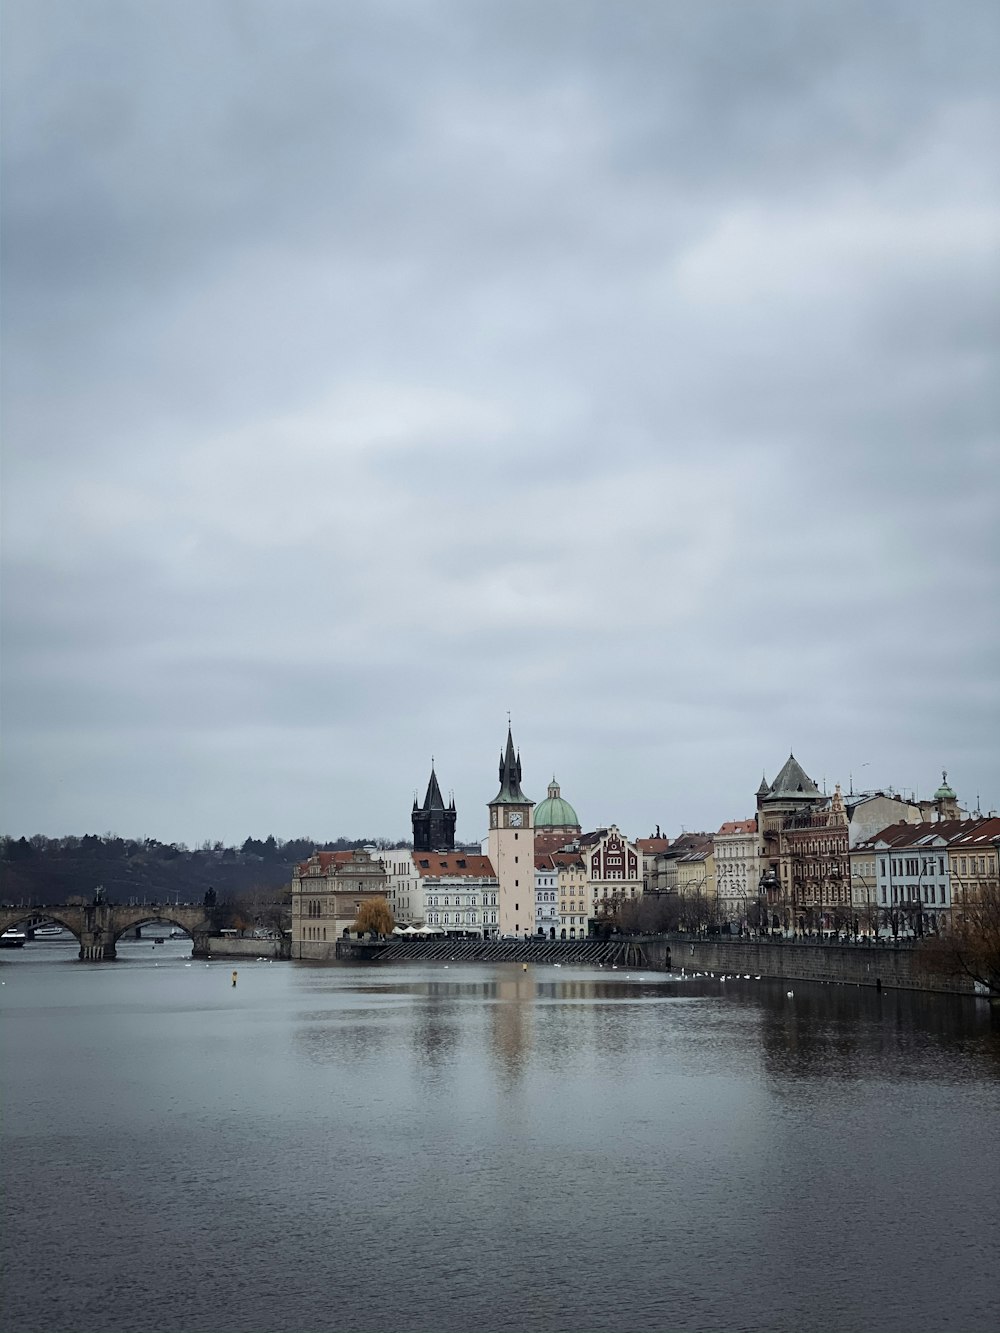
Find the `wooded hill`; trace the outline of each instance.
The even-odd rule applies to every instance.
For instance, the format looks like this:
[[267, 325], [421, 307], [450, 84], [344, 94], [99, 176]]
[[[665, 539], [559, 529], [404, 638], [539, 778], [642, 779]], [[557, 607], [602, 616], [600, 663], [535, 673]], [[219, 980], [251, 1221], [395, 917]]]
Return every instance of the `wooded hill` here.
[[103, 886], [107, 900], [114, 902], [200, 902], [210, 887], [220, 900], [271, 895], [278, 899], [290, 886], [293, 866], [318, 850], [349, 850], [357, 847], [390, 845], [383, 839], [343, 839], [320, 844], [307, 837], [280, 842], [271, 835], [263, 840], [248, 838], [239, 849], [218, 842], [193, 850], [180, 843], [163, 844], [153, 839], [134, 840], [108, 834], [52, 839], [39, 835], [29, 838], [0, 837], [0, 900], [6, 904], [52, 904], [78, 897], [90, 900], [98, 886]]

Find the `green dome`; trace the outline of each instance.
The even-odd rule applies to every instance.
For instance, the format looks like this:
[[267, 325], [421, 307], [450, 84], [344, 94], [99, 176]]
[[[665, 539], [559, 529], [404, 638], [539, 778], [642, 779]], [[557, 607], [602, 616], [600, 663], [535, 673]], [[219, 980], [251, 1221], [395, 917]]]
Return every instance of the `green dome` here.
[[533, 824], [536, 829], [548, 827], [560, 827], [567, 826], [580, 828], [578, 817], [572, 806], [561, 796], [558, 784], [554, 778], [549, 785], [547, 798], [539, 803], [534, 812]]
[[933, 799], [937, 800], [948, 799], [957, 799], [957, 795], [953, 789], [947, 784], [947, 773], [945, 770], [942, 775], [942, 784], [935, 793]]

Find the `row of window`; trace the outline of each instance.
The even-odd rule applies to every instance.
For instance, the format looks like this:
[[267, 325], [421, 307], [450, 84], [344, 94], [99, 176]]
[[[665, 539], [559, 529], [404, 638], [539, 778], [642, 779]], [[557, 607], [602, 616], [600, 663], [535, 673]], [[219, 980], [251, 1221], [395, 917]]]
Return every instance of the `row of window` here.
[[[892, 886], [892, 903], [907, 902], [914, 902], [918, 900], [918, 889], [923, 902], [932, 904], [939, 903], [945, 906], [947, 902], [945, 885], [924, 884], [916, 885]], [[887, 886], [883, 884], [881, 888], [881, 904], [887, 904]]]
[[[478, 913], [474, 911], [466, 911], [464, 921], [461, 912], [446, 912], [440, 913], [432, 911], [428, 913], [428, 923], [434, 925], [475, 926], [479, 924]], [[497, 912], [490, 912], [487, 920], [487, 913], [483, 912], [483, 925], [497, 925]]]
[[965, 857], [955, 858], [958, 864], [958, 874], [976, 874], [983, 875], [994, 872], [994, 858], [990, 857]]
[[[889, 858], [885, 857], [880, 858], [880, 875], [884, 876], [888, 873], [892, 876], [913, 876], [930, 873], [936, 873], [942, 876], [945, 872], [945, 861], [943, 856], [923, 858], [923, 865], [920, 864], [920, 858], [914, 857]], [[935, 860], [937, 864], [935, 869]]]
[[[464, 896], [458, 894], [450, 895], [433, 894], [427, 896], [427, 903], [428, 907], [451, 906], [460, 908], [464, 906], [472, 908], [482, 906], [497, 906], [497, 894], [494, 892], [490, 894], [483, 894], [481, 904], [476, 894]], [[453, 896], [455, 902], [451, 902]]]

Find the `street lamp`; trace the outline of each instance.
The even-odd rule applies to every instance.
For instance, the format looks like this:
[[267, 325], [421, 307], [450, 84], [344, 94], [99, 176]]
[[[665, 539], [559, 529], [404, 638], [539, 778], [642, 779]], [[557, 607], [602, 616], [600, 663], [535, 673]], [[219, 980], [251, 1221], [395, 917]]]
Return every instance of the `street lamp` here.
[[758, 886], [758, 903], [759, 913], [758, 932], [763, 928], [770, 936], [770, 915], [768, 901], [768, 894], [772, 889], [776, 890], [778, 882], [776, 874], [773, 868], [761, 874]]

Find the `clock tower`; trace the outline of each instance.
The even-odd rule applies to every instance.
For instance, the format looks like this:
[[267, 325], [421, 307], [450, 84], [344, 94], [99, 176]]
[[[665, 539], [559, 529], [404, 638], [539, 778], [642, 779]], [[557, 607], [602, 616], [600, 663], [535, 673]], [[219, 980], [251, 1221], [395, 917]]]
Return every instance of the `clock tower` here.
[[532, 811], [534, 803], [520, 790], [521, 762], [515, 751], [509, 727], [505, 751], [501, 756], [499, 771], [500, 791], [489, 804], [490, 824], [488, 841], [489, 857], [498, 880], [498, 928], [501, 935], [524, 936], [534, 934], [535, 912], [534, 842]]

